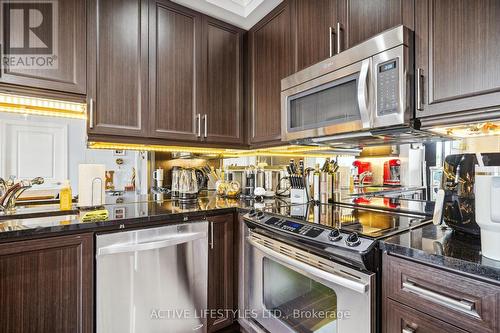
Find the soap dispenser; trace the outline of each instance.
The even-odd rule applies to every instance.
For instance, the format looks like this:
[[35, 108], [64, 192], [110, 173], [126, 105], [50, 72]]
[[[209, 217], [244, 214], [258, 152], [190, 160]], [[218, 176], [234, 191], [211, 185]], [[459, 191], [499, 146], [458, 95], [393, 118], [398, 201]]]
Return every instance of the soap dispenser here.
[[59, 196], [60, 202], [60, 209], [61, 211], [70, 210], [72, 209], [72, 191], [71, 186], [69, 180], [65, 180], [62, 187], [61, 187]]

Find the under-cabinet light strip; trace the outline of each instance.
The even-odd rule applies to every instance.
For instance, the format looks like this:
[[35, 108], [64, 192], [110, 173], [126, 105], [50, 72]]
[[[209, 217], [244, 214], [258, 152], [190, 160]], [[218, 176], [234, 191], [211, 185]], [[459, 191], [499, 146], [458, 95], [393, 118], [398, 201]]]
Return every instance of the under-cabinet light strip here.
[[436, 133], [453, 137], [459, 139], [476, 137], [499, 136], [500, 138], [500, 120], [496, 120], [494, 121], [490, 121], [478, 123], [449, 126], [439, 127], [429, 129]]
[[21, 96], [0, 93], [0, 112], [5, 112], [21, 114], [45, 116], [63, 117], [68, 118], [86, 119], [86, 104], [82, 103], [71, 102], [54, 100], [41, 98]]
[[354, 152], [332, 152], [332, 148], [322, 147], [292, 146], [286, 146], [249, 150], [227, 149], [195, 147], [171, 146], [154, 145], [128, 144], [102, 142], [88, 142], [88, 147], [92, 149], [123, 150], [149, 151], [162, 152], [190, 152], [195, 154], [212, 155], [215, 157], [231, 157], [254, 156], [274, 156], [291, 157], [295, 156], [314, 157], [329, 157], [333, 155], [352, 155]]

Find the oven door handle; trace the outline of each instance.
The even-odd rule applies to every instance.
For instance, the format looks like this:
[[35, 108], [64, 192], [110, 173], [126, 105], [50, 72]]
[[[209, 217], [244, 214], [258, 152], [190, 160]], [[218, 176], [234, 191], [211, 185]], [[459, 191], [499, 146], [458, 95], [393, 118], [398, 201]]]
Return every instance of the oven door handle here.
[[255, 241], [250, 238], [247, 238], [248, 242], [253, 246], [262, 252], [276, 260], [280, 261], [302, 270], [308, 273], [330, 282], [334, 283], [351, 290], [362, 294], [366, 293], [369, 287], [369, 283], [363, 283], [337, 274], [324, 271], [297, 260], [276, 252], [262, 245]]
[[369, 76], [371, 59], [366, 59], [362, 61], [359, 77], [357, 89], [357, 95], [358, 103], [362, 125], [363, 129], [369, 129], [371, 126], [371, 119], [369, 102], [369, 93], [368, 89], [369, 85]]

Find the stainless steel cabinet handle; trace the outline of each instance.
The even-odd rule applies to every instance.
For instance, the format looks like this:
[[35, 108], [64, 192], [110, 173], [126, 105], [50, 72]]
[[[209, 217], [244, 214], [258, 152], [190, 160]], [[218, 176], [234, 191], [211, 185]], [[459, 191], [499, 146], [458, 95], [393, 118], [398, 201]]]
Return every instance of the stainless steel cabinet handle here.
[[197, 114], [196, 118], [197, 120], [197, 137], [200, 138], [201, 136], [201, 114]]
[[94, 110], [93, 105], [94, 103], [93, 98], [90, 98], [89, 101], [89, 113], [88, 111], [89, 119], [89, 128], [92, 129], [94, 128]]
[[334, 29], [333, 27], [329, 27], [329, 57], [332, 57], [334, 55], [334, 51], [333, 47], [334, 47], [333, 43]]
[[212, 250], [214, 247], [214, 222], [210, 222], [210, 249]]
[[475, 310], [475, 304], [471, 302], [464, 300], [458, 300], [424, 288], [416, 285], [416, 284], [410, 281], [405, 281], [407, 282], [403, 282], [403, 288], [410, 292], [427, 299], [433, 302], [444, 306], [454, 310], [463, 312], [476, 317], [480, 317]]
[[416, 77], [417, 91], [416, 93], [417, 97], [416, 106], [417, 110], [422, 111], [423, 111], [423, 105], [422, 98], [423, 100], [422, 92], [423, 70], [420, 68], [418, 68], [417, 71], [417, 79]]
[[337, 48], [337, 54], [341, 52], [342, 51], [341, 46], [341, 34], [342, 26], [340, 22], [337, 22], [336, 32]]
[[205, 113], [203, 117], [204, 119], [204, 138], [207, 138], [208, 135], [207, 122], [208, 115], [206, 114]]
[[135, 244], [116, 245], [112, 245], [98, 249], [97, 254], [98, 258], [100, 256], [113, 254], [133, 252], [140, 251], [144, 251], [164, 248], [189, 242], [199, 239], [206, 238], [206, 232], [196, 232], [194, 233], [181, 233], [170, 236], [163, 239], [154, 241]]
[[402, 333], [416, 333], [416, 332], [413, 328], [407, 327], [406, 327], [402, 329]]

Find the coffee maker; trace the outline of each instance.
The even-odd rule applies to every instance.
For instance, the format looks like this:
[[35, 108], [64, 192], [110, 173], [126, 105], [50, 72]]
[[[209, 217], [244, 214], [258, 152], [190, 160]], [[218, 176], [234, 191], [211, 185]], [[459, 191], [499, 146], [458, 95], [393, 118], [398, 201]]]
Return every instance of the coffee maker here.
[[[443, 221], [450, 227], [461, 232], [480, 237], [480, 229], [475, 218], [475, 197], [474, 193], [475, 179], [475, 167], [478, 163], [476, 154], [456, 154], [452, 155], [448, 155], [445, 159], [441, 186], [445, 193], [443, 209]], [[481, 155], [485, 166], [500, 166], [500, 153], [486, 153]]]
[[401, 161], [398, 159], [391, 159], [389, 160], [384, 162], [384, 177], [383, 182], [385, 186], [400, 186], [401, 184], [400, 177], [401, 179]]
[[367, 174], [367, 175], [364, 179], [363, 183], [366, 185], [367, 184], [372, 184], [373, 180], [372, 171], [372, 167], [371, 162], [357, 160], [353, 162], [353, 166], [355, 169], [355, 177], [354, 182], [357, 186], [359, 183], [360, 179], [363, 174]]

